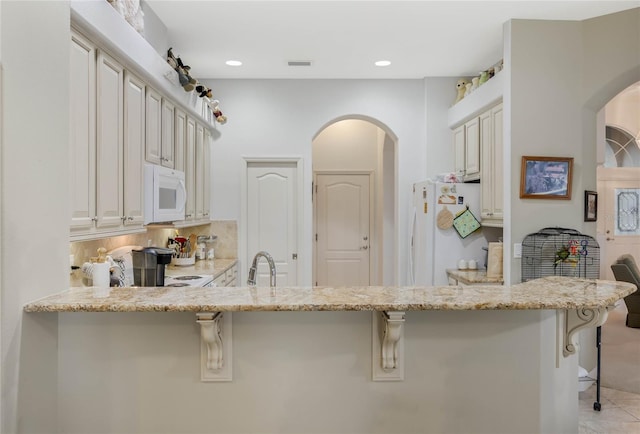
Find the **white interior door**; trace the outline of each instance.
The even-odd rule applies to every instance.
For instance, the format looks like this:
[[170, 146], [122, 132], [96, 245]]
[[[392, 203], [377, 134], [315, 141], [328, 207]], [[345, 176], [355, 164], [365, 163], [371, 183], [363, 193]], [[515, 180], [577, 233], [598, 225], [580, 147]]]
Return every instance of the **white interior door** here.
[[616, 169], [604, 169], [599, 170], [598, 194], [598, 240], [601, 250], [601, 267], [600, 278], [610, 280], [615, 280], [610, 266], [622, 254], [631, 254], [640, 262], [640, 168], [618, 168]]
[[316, 285], [325, 286], [368, 286], [370, 282], [370, 192], [370, 174], [318, 174], [316, 180], [317, 184], [316, 207]]
[[[250, 162], [247, 168], [247, 253], [246, 262], [248, 270], [256, 253], [260, 251], [266, 251], [273, 257], [276, 267], [276, 286], [294, 286], [298, 285], [297, 268], [297, 229], [298, 222], [297, 215], [298, 211], [297, 194], [297, 167], [295, 162], [285, 162], [281, 163], [273, 162]], [[256, 281], [258, 286], [269, 286], [269, 269], [265, 260], [260, 257]]]

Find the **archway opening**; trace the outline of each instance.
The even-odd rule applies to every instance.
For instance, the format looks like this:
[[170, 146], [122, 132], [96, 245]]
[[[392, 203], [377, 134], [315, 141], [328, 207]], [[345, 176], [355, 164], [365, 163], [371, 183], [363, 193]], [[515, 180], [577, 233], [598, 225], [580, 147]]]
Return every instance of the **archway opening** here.
[[396, 191], [396, 158], [397, 138], [390, 129], [376, 119], [354, 115], [334, 119], [323, 126], [313, 138], [312, 147], [312, 161], [314, 185], [313, 221], [314, 233], [313, 282], [319, 285], [392, 285], [397, 282]]

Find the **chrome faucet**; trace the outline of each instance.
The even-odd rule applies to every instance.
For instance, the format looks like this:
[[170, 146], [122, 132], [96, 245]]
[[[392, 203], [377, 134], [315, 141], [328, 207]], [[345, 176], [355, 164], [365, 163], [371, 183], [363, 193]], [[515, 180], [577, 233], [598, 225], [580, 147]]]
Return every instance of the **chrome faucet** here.
[[255, 286], [256, 284], [257, 262], [260, 256], [264, 257], [267, 261], [269, 266], [270, 278], [270, 287], [276, 287], [276, 270], [275, 263], [271, 255], [265, 251], [259, 251], [255, 256], [252, 263], [249, 273], [247, 283], [250, 286]]

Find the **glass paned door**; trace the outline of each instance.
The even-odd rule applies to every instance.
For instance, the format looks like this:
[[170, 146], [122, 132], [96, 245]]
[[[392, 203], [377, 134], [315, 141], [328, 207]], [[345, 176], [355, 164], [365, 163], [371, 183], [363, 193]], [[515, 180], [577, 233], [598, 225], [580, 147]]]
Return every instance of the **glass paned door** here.
[[615, 225], [614, 234], [617, 236], [632, 235], [640, 235], [640, 189], [622, 189], [618, 188], [614, 190], [615, 198]]

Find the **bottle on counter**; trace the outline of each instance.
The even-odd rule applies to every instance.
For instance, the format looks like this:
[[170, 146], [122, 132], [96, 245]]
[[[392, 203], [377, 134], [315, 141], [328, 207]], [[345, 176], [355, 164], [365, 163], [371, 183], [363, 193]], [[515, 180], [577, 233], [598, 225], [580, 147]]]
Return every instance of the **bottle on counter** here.
[[98, 257], [92, 268], [92, 276], [93, 286], [104, 288], [110, 288], [110, 269], [111, 265], [106, 259], [106, 249], [102, 247], [98, 249]]
[[206, 258], [206, 247], [204, 242], [200, 241], [197, 245], [196, 255], [198, 260], [205, 260]]

